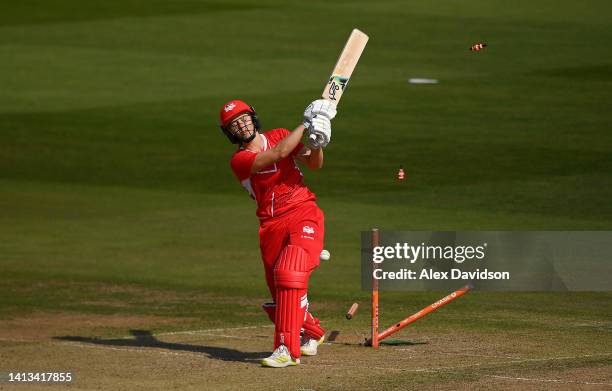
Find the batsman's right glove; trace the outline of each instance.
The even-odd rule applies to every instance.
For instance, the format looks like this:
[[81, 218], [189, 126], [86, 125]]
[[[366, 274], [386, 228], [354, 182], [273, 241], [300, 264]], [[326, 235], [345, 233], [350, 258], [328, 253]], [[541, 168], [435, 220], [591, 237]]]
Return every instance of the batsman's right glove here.
[[331, 139], [331, 123], [329, 119], [323, 116], [314, 115], [312, 119], [309, 127], [308, 128], [309, 135], [310, 147], [314, 149], [325, 148], [329, 143]]

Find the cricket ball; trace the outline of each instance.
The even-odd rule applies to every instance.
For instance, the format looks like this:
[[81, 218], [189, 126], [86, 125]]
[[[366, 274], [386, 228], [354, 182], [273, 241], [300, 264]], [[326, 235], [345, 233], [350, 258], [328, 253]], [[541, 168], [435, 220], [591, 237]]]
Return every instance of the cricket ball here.
[[320, 254], [320, 261], [327, 261], [330, 259], [331, 255], [329, 251], [325, 249], [323, 249]]

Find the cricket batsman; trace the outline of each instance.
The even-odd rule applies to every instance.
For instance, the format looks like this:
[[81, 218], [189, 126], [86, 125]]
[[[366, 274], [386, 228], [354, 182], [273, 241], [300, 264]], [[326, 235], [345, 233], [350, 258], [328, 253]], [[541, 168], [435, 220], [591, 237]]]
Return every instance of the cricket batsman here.
[[[323, 248], [324, 234], [324, 215], [315, 202], [316, 196], [304, 185], [302, 173], [297, 162], [311, 169], [320, 169], [323, 164], [323, 150], [331, 139], [331, 121], [336, 115], [335, 103], [321, 99], [311, 103], [304, 112], [304, 122], [291, 131], [279, 128], [263, 132], [256, 112], [253, 107], [240, 100], [233, 100], [223, 105], [220, 111], [221, 129], [231, 143], [237, 144], [238, 148], [231, 158], [230, 165], [236, 177], [257, 204], [256, 214], [260, 221], [259, 236], [266, 281], [273, 301], [262, 306], [275, 325], [273, 354], [262, 360], [262, 366], [279, 368], [300, 364], [300, 355], [316, 355], [318, 345], [324, 341], [324, 331], [317, 318], [308, 312], [307, 288], [310, 275], [319, 265], [319, 256]], [[306, 129], [310, 137], [308, 146], [300, 142]]]

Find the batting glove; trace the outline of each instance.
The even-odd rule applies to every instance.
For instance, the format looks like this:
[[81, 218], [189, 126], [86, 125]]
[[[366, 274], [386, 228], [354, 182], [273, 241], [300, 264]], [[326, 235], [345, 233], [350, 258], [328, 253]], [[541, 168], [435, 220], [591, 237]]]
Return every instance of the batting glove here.
[[318, 115], [323, 116], [331, 120], [336, 116], [337, 112], [335, 103], [324, 99], [314, 100], [305, 110], [304, 113], [304, 127], [309, 128], [313, 117]]
[[323, 116], [314, 116], [311, 121], [311, 125], [308, 129], [309, 131], [309, 135], [310, 145], [312, 149], [324, 148], [328, 145], [331, 139], [331, 123], [329, 119]]

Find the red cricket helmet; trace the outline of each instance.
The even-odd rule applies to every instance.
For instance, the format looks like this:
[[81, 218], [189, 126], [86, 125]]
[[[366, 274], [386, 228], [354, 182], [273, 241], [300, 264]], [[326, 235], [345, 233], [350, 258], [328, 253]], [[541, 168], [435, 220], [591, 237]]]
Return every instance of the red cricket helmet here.
[[260, 124], [258, 120], [257, 114], [253, 107], [240, 100], [231, 100], [222, 106], [220, 113], [220, 125], [223, 132], [232, 143], [236, 144], [240, 142], [250, 142], [255, 136], [256, 132], [253, 132], [252, 137], [248, 140], [240, 140], [226, 128], [231, 122], [235, 118], [241, 114], [246, 113], [250, 113], [256, 131], [260, 130]]

